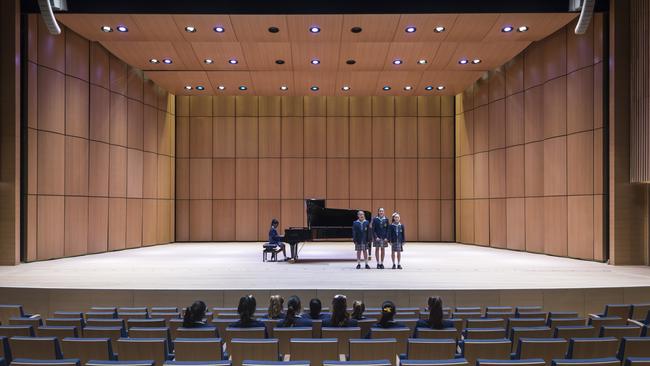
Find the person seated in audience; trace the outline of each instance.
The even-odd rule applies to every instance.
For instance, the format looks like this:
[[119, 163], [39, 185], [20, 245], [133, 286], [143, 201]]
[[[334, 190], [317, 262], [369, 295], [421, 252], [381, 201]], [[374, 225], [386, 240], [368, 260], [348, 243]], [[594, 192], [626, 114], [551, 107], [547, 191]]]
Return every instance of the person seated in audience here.
[[310, 319], [301, 317], [301, 312], [302, 312], [300, 299], [296, 296], [290, 296], [287, 302], [287, 310], [285, 318], [279, 321], [276, 326], [279, 327], [312, 327], [312, 322]]
[[283, 308], [284, 300], [282, 296], [278, 295], [272, 295], [269, 301], [269, 305], [266, 318], [264, 319], [270, 319], [274, 320], [281, 319], [285, 318], [285, 313], [284, 315]]
[[347, 299], [345, 295], [339, 295], [334, 296], [332, 303], [332, 310], [331, 317], [323, 321], [323, 327], [354, 327], [358, 326], [357, 320], [351, 319], [347, 310]]
[[396, 312], [396, 308], [393, 302], [389, 301], [385, 301], [382, 306], [381, 316], [379, 322], [373, 325], [373, 328], [407, 328], [403, 323], [397, 322], [394, 319]]
[[365, 312], [365, 305], [362, 301], [358, 300], [353, 301], [352, 309], [352, 313], [351, 318], [358, 321], [359, 320], [363, 320], [367, 318], [362, 314]]
[[229, 324], [228, 327], [235, 328], [265, 328], [265, 337], [267, 337], [265, 323], [254, 318], [254, 316], [256, 309], [256, 300], [252, 295], [248, 295], [240, 298], [239, 304], [237, 309], [240, 319], [237, 321]]
[[206, 314], [206, 304], [202, 301], [199, 300], [194, 302], [191, 306], [187, 307], [184, 314], [183, 325], [184, 328], [195, 328], [208, 327], [209, 325], [204, 321]]
[[426, 319], [421, 319], [417, 321], [416, 326], [414, 333], [414, 337], [417, 337], [417, 329], [420, 328], [432, 329], [436, 329], [455, 328], [454, 323], [444, 318], [443, 313], [443, 306], [442, 299], [437, 296], [428, 297], [427, 308], [429, 312], [429, 317]]
[[323, 321], [329, 318], [330, 317], [326, 314], [321, 313], [322, 309], [322, 305], [321, 301], [317, 298], [314, 298], [310, 300], [309, 307], [309, 312], [302, 315], [305, 318], [313, 320], [323, 320]]
[[279, 247], [283, 254], [285, 262], [288, 260], [286, 253], [286, 249], [285, 244], [283, 241], [283, 237], [279, 235], [277, 229], [279, 225], [279, 221], [274, 217], [271, 222], [271, 227], [268, 236], [268, 240], [269, 244], [274, 245], [276, 248]]

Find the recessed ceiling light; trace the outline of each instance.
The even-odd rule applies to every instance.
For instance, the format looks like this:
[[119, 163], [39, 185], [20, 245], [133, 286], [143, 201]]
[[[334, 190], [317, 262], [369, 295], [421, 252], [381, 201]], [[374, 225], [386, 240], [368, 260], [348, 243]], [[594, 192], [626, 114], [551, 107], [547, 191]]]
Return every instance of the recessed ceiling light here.
[[216, 26], [213, 28], [214, 32], [221, 33], [222, 33], [226, 30], [221, 26]]
[[242, 91], [248, 90], [247, 89], [247, 87], [243, 85], [242, 85], [237, 88]]
[[425, 59], [419, 59], [417, 63], [421, 65], [427, 64], [427, 60]]
[[320, 60], [316, 59], [312, 59], [310, 62], [311, 64], [316, 65], [320, 64]]
[[346, 62], [346, 64], [351, 65], [353, 65], [357, 62], [353, 59], [348, 59]]
[[318, 33], [320, 32], [320, 28], [316, 26], [313, 26], [309, 28], [309, 31], [312, 33]]
[[458, 62], [458, 63], [463, 65], [468, 63], [469, 61], [466, 59], [460, 59]]
[[391, 90], [391, 87], [387, 85], [385, 87], [384, 85], [382, 89], [385, 91]]
[[416, 27], [412, 26], [409, 26], [405, 28], [405, 32], [409, 33], [413, 33], [416, 32]]
[[171, 59], [167, 58], [166, 58], [161, 61], [165, 64], [171, 64], [174, 62]]
[[152, 64], [158, 64], [160, 61], [157, 59], [153, 58], [148, 61]]
[[288, 89], [288, 86], [284, 85], [283, 84], [280, 88], [280, 90], [285, 91], [289, 90]]
[[437, 26], [434, 28], [434, 32], [439, 33], [441, 33], [445, 31], [447, 29], [443, 26]]
[[211, 59], [205, 59], [204, 62], [206, 64], [213, 64], [214, 61]]
[[221, 85], [220, 85], [217, 87], [219, 88], [217, 89], [222, 91], [226, 89], [225, 86]]
[[482, 60], [480, 59], [473, 59], [472, 62], [472, 64], [478, 64], [482, 62]]
[[529, 29], [528, 26], [521, 26], [517, 28], [518, 32], [525, 32]]
[[196, 90], [203, 91], [205, 89], [204, 86], [198, 85], [197, 87], [196, 85]]
[[356, 27], [352, 27], [350, 31], [353, 33], [358, 33], [362, 32], [362, 28], [358, 26], [354, 26]]
[[319, 87], [317, 86], [311, 86], [310, 89], [311, 91], [315, 91], [314, 92], [319, 90]]
[[104, 32], [108, 33], [113, 31], [112, 27], [104, 25], [100, 28], [102, 32]]
[[405, 92], [406, 91], [410, 91], [412, 90], [412, 86], [408, 85], [404, 87]]
[[349, 91], [350, 89], [351, 88], [347, 85], [344, 85], [341, 89], [344, 91]]
[[441, 85], [437, 85], [439, 86], [436, 86], [436, 89], [439, 91], [441, 91], [445, 89], [445, 86]]
[[403, 61], [400, 59], [395, 59], [394, 61], [393, 59], [393, 63], [394, 65], [398, 65], [402, 64]]
[[504, 26], [501, 30], [502, 32], [507, 33], [512, 32], [513, 28], [514, 27], [507, 25], [509, 26]]
[[433, 86], [429, 85], [424, 88], [425, 90], [429, 91], [433, 90]]
[[227, 62], [230, 64], [234, 64], [232, 65], [237, 64], [238, 64], [238, 60], [236, 59], [231, 59]]
[[116, 27], [117, 31], [122, 32], [128, 32], [128, 28], [126, 26], [122, 25], [119, 25]]
[[192, 88], [192, 86], [188, 85], [187, 85], [183, 88], [186, 90], [191, 90]]
[[281, 59], [279, 59], [275, 61], [276, 64], [281, 65], [285, 63], [285, 61]]
[[185, 31], [189, 33], [193, 33], [196, 32], [196, 28], [193, 26], [186, 26], [185, 29]]
[[273, 33], [277, 33], [279, 32], [279, 28], [274, 26], [272, 26], [268, 28], [268, 32]]

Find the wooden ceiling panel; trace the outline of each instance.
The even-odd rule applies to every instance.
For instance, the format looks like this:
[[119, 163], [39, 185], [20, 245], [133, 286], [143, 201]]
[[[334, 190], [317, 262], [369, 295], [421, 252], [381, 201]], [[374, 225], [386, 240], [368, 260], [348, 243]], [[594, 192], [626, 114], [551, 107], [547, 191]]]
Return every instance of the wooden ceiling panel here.
[[[396, 14], [378, 14], [374, 15], [354, 14], [344, 14], [343, 18], [342, 33], [341, 42], [391, 42], [394, 36], [400, 15]], [[358, 33], [354, 33], [350, 30], [354, 27], [360, 27], [362, 31]]]
[[[577, 13], [554, 14], [550, 16], [546, 14], [531, 14], [509, 13], [507, 14], [500, 14], [494, 25], [488, 32], [483, 40], [485, 42], [523, 41], [538, 41], [553, 33], [577, 17]], [[507, 33], [501, 31], [506, 26], [514, 27], [514, 31]], [[527, 32], [518, 32], [516, 29], [520, 26], [528, 26]]]
[[[340, 41], [342, 28], [343, 15], [311, 15], [287, 15], [286, 17], [289, 30], [289, 37], [292, 42], [327, 42]], [[309, 32], [310, 27], [316, 27], [320, 28], [320, 32], [316, 33]]]
[[198, 70], [202, 69], [202, 61], [198, 59], [190, 43], [182, 41], [173, 42], [173, 47], [181, 62], [185, 65], [187, 70]]
[[172, 15], [136, 14], [138, 15], [131, 15], [131, 18], [142, 32], [143, 38], [140, 40], [147, 41], [180, 41], [184, 40], [182, 33], [186, 33], [184, 29], [179, 31], [178, 27], [177, 27]]
[[[393, 38], [393, 42], [413, 42], [442, 41], [446, 40], [449, 31], [453, 26], [458, 16], [457, 14], [402, 14]], [[445, 32], [437, 33], [433, 30], [439, 26], [445, 27]], [[416, 31], [412, 33], [408, 33], [404, 30], [408, 27], [415, 27]]]
[[[251, 71], [252, 70], [276, 70], [283, 71], [292, 70], [293, 64], [291, 49], [291, 44], [288, 42], [242, 42], [241, 45], [244, 56]], [[277, 64], [276, 60], [283, 60], [285, 64]]]
[[[277, 95], [295, 95], [296, 90], [293, 79], [293, 73], [289, 71], [251, 71], [250, 74], [256, 95], [272, 96]], [[285, 85], [288, 89], [284, 91], [280, 88]], [[302, 93], [298, 93], [298, 95], [307, 93], [307, 90]]]
[[[234, 42], [238, 40], [236, 37], [229, 15], [207, 15], [193, 14], [191, 15], [173, 15], [173, 19], [178, 30], [182, 35], [185, 41], [190, 42]], [[188, 26], [194, 26], [196, 31], [192, 33], [186, 32], [184, 28]], [[224, 32], [220, 33], [215, 32], [214, 27], [224, 27]]]
[[[164, 89], [176, 95], [212, 95], [216, 92], [209, 80], [206, 72], [202, 71], [145, 71], [145, 78], [151, 79], [153, 81]], [[206, 90], [201, 91], [194, 88], [197, 86], [203, 86]], [[191, 90], [184, 89], [186, 85], [192, 86]]]
[[446, 40], [452, 42], [476, 42], [481, 41], [497, 21], [499, 14], [459, 14], [453, 26], [449, 31]]
[[[240, 42], [289, 42], [289, 30], [287, 25], [286, 16], [282, 15], [231, 15], [230, 18], [236, 34], [237, 38]], [[280, 30], [276, 33], [272, 33], [268, 31], [269, 27], [276, 27]]]
[[[201, 61], [202, 67], [206, 70], [247, 70], [248, 68], [240, 43], [236, 42], [192, 42], [191, 44], [197, 59]], [[213, 64], [206, 64], [205, 61], [207, 59], [213, 60]], [[236, 60], [238, 64], [230, 64], [228, 60]]]
[[[336, 95], [347, 96], [345, 95], [361, 96], [376, 95], [379, 93], [376, 89], [377, 81], [379, 77], [380, 71], [356, 71], [352, 72], [348, 71], [341, 71], [337, 73], [335, 90]], [[344, 86], [349, 86], [350, 88], [347, 92], [340, 89]]]
[[[336, 71], [322, 72], [296, 71], [294, 74], [294, 92], [298, 95], [335, 95], [336, 85]], [[313, 92], [310, 88], [313, 86], [317, 86], [318, 90]]]
[[[173, 46], [172, 42], [151, 42], [143, 41], [125, 42], [121, 41], [117, 42], [107, 41], [109, 42], [100, 42], [103, 46], [117, 57], [135, 67], [145, 70], [186, 70], [187, 68]], [[162, 60], [169, 57], [172, 61], [172, 64], [164, 64]], [[148, 61], [153, 58], [160, 61], [158, 64], [153, 64]]]
[[[246, 71], [207, 71], [207, 76], [215, 91], [215, 95], [257, 95], [251, 79], [250, 72]], [[246, 87], [246, 90], [239, 90], [240, 85]], [[219, 89], [219, 86], [225, 86], [223, 90]]]
[[[385, 60], [390, 46], [390, 42], [345, 42], [341, 44], [338, 64], [339, 66], [339, 70], [349, 71], [362, 70], [382, 70], [384, 66]], [[350, 65], [345, 62], [349, 60], [353, 60], [357, 63]]]
[[[316, 72], [325, 71], [336, 71], [338, 68], [339, 52], [341, 43], [336, 42], [293, 42], [291, 48], [293, 65], [293, 69], [297, 71], [312, 71]], [[317, 59], [321, 62], [315, 66], [310, 62], [315, 59]]]
[[[384, 70], [403, 71], [423, 71], [428, 67], [428, 63], [434, 60], [440, 46], [440, 42], [393, 42], [390, 46], [384, 65]], [[401, 60], [402, 62], [399, 66], [392, 63], [396, 60]], [[418, 60], [422, 60], [420, 59], [426, 60], [427, 64], [418, 64]]]
[[[506, 60], [510, 60], [526, 48], [531, 43], [526, 41], [514, 41], [510, 42], [464, 42], [459, 44], [445, 68], [448, 70], [458, 70], [462, 71], [467, 70], [482, 70], [486, 71], [504, 64]], [[463, 65], [457, 61], [464, 58], [471, 60], [477, 58], [482, 61], [478, 64], [474, 64], [470, 63]]]
[[[379, 95], [385, 94], [390, 95], [417, 95], [416, 90], [422, 76], [422, 72], [412, 71], [382, 71], [378, 77], [374, 95], [378, 94]], [[391, 89], [387, 92], [382, 89], [385, 86], [389, 86]], [[406, 86], [410, 86], [412, 90], [404, 90]]]
[[[146, 36], [138, 27], [130, 15], [122, 14], [76, 14], [56, 13], [56, 19], [72, 30], [92, 41], [140, 41], [145, 40]], [[122, 33], [115, 30], [118, 25], [123, 25], [128, 28], [128, 32]], [[104, 24], [113, 28], [112, 32], [104, 32], [100, 29]]]
[[[483, 71], [427, 71], [422, 74], [422, 76], [416, 90], [416, 95], [444, 94], [442, 95], [455, 95], [463, 91], [483, 74]], [[435, 88], [438, 86], [444, 86], [444, 90], [439, 91]], [[434, 89], [430, 91], [424, 89], [428, 86], [432, 86]]]
[[435, 56], [433, 59], [429, 60], [428, 66], [427, 70], [441, 70], [445, 68], [448, 63], [458, 47], [458, 43], [454, 42], [442, 42]]

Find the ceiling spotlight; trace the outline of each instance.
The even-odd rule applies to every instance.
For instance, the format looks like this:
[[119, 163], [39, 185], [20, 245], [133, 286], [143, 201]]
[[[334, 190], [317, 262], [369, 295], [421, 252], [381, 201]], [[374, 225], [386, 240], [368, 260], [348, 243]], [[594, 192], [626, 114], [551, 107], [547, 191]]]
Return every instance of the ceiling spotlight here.
[[473, 59], [472, 62], [472, 64], [478, 64], [482, 62], [482, 60], [480, 59]]
[[433, 86], [429, 85], [424, 88], [425, 90], [429, 91], [433, 90]]
[[348, 59], [346, 62], [346, 64], [351, 65], [353, 65], [357, 62], [353, 59]]
[[421, 65], [427, 64], [427, 60], [425, 59], [419, 59], [417, 63]]
[[393, 63], [394, 65], [398, 65], [402, 64], [403, 61], [400, 59], [395, 59], [394, 61], [393, 59]]
[[226, 89], [225, 86], [221, 85], [219, 85], [218, 88], [218, 90], [222, 91]]
[[357, 26], [353, 27], [352, 27], [350, 31], [353, 33], [358, 33], [362, 32], [362, 28]]
[[216, 26], [213, 28], [214, 32], [221, 33], [222, 33], [226, 30], [221, 26]]
[[439, 86], [436, 86], [436, 89], [439, 91], [441, 91], [445, 89], [445, 86], [441, 85], [437, 85]]
[[199, 85], [198, 87], [197, 85], [195, 89], [201, 91], [203, 91], [205, 89], [204, 86]]
[[281, 65], [285, 63], [285, 61], [281, 59], [279, 59], [275, 61], [276, 64]]
[[288, 89], [288, 86], [284, 85], [283, 84], [280, 88], [280, 90], [285, 91], [289, 90]]
[[441, 33], [445, 31], [447, 29], [443, 26], [437, 26], [434, 28], [434, 32], [439, 33]]
[[128, 28], [126, 26], [122, 25], [119, 25], [116, 27], [117, 31], [122, 32], [128, 32]]
[[412, 86], [408, 85], [404, 87], [405, 92], [406, 91], [410, 91], [412, 90]]
[[272, 26], [268, 28], [268, 32], [273, 33], [277, 33], [279, 32], [279, 28], [274, 26]]
[[310, 89], [311, 91], [315, 91], [314, 92], [319, 90], [319, 87], [317, 86], [311, 86]]
[[309, 28], [309, 31], [312, 33], [318, 33], [320, 32], [320, 28], [315, 26], [313, 26]]
[[514, 27], [507, 25], [509, 26], [504, 26], [501, 30], [502, 32], [507, 33], [512, 32], [513, 28]]
[[173, 61], [171, 59], [167, 58], [166, 58], [161, 61], [165, 64], [169, 64], [168, 65], [173, 63]]
[[231, 59], [227, 62], [230, 64], [234, 64], [232, 65], [237, 64], [238, 64], [238, 60], [234, 59]]
[[344, 91], [349, 91], [350, 89], [351, 88], [347, 85], [343, 86], [341, 89]]
[[109, 26], [108, 26], [105, 25], [100, 28], [102, 32], [108, 33], [113, 31], [113, 29]]
[[193, 26], [186, 26], [185, 29], [185, 31], [189, 33], [193, 33], [196, 32], [196, 28]]
[[153, 58], [148, 61], [152, 64], [158, 64], [160, 61], [157, 59]]
[[192, 86], [188, 85], [187, 85], [183, 88], [186, 90], [191, 90], [192, 88]]
[[458, 63], [463, 65], [468, 63], [469, 61], [466, 59], [460, 59], [458, 62]]
[[211, 59], [205, 59], [204, 62], [206, 64], [213, 64], [214, 61]]
[[243, 85], [242, 85], [237, 88], [242, 91], [248, 90], [247, 89], [247, 87]]
[[385, 87], [384, 85], [382, 89], [385, 91], [391, 90], [391, 87], [386, 85]]
[[519, 27], [518, 27], [517, 31], [520, 32], [526, 32], [529, 28], [526, 26], [521, 26]]
[[416, 31], [416, 27], [412, 26], [410, 26], [405, 28], [405, 32], [410, 33], [414, 33]]
[[316, 59], [312, 59], [310, 62], [311, 64], [316, 65], [320, 64], [320, 60]]

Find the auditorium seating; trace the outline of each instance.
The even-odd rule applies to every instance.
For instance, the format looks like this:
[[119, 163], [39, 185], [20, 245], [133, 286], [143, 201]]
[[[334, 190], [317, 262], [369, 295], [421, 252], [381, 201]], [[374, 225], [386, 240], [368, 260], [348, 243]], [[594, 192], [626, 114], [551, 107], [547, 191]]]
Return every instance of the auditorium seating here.
[[266, 361], [248, 360], [244, 360], [242, 363], [243, 366], [310, 366], [310, 363], [307, 361]]
[[505, 328], [466, 328], [463, 333], [464, 339], [500, 339], [505, 337], [506, 333]]
[[444, 339], [452, 339], [457, 342], [461, 337], [461, 330], [456, 328], [435, 329], [421, 328], [417, 328], [417, 338]]
[[42, 337], [55, 337], [61, 340], [67, 337], [78, 337], [81, 330], [74, 326], [41, 326], [36, 331], [37, 336]]
[[568, 343], [566, 340], [559, 338], [520, 338], [516, 348], [515, 359], [528, 359], [539, 358], [544, 360], [547, 366], [550, 366], [553, 359], [561, 359], [565, 357], [567, 351]]
[[598, 336], [596, 329], [592, 326], [559, 326], [554, 329], [553, 337], [558, 338], [562, 338], [566, 339], [577, 338], [589, 338]]
[[24, 313], [22, 305], [5, 304], [7, 305], [0, 305], [0, 324], [4, 325], [9, 324], [9, 320], [13, 317], [25, 317], [25, 313]]
[[7, 363], [10, 363], [12, 359], [9, 343], [9, 339], [7, 337], [1, 336], [0, 337], [0, 358], [4, 359]]
[[26, 359], [36, 359], [45, 360], [62, 359], [63, 357], [58, 339], [54, 337], [24, 337], [10, 337], [9, 342], [12, 358], [17, 359], [21, 358]]
[[339, 358], [338, 340], [334, 338], [322, 338], [318, 339], [312, 338], [292, 338], [290, 341], [290, 358], [293, 360], [308, 360], [313, 365], [318, 365], [327, 360], [334, 360]]
[[277, 339], [253, 339], [233, 338], [227, 347], [232, 360], [232, 366], [241, 366], [244, 360], [277, 361], [279, 353], [279, 345]]
[[153, 360], [158, 365], [160, 365], [170, 358], [168, 353], [167, 340], [163, 338], [120, 338], [117, 342], [119, 351], [118, 352], [118, 356], [120, 360]]
[[625, 360], [630, 357], [650, 357], [650, 337], [624, 337], [621, 341], [618, 353], [618, 358], [621, 360]]
[[173, 339], [182, 338], [214, 338], [218, 337], [218, 333], [216, 327], [189, 328], [181, 327], [177, 328]]
[[10, 325], [6, 326], [0, 326], [0, 336], [10, 337], [19, 336], [25, 336], [27, 337], [35, 335], [34, 328], [30, 325]]
[[551, 328], [547, 327], [514, 327], [510, 335], [510, 339], [512, 340], [513, 350], [517, 348], [520, 338], [552, 338], [552, 332]]
[[537, 358], [535, 359], [507, 360], [493, 360], [481, 359], [477, 360], [477, 366], [521, 366], [545, 366], [546, 362], [542, 359]]
[[463, 358], [455, 358], [457, 359], [437, 360], [400, 360], [401, 366], [469, 366], [469, 363]]
[[420, 338], [416, 339], [408, 339], [407, 351], [406, 358], [410, 360], [429, 360], [450, 359], [454, 358], [456, 351], [456, 341], [451, 339], [425, 339]]
[[405, 354], [407, 351], [407, 339], [414, 333], [408, 328], [392, 328], [386, 329], [376, 328], [372, 328], [370, 334], [370, 339], [388, 339], [388, 338], [396, 340], [396, 349], [398, 354]]
[[618, 349], [618, 340], [612, 336], [607, 338], [572, 338], [569, 342], [569, 346], [567, 354], [567, 358], [572, 359], [583, 359], [600, 358], [615, 357]]
[[384, 360], [362, 361], [335, 361], [329, 360], [323, 362], [323, 366], [392, 366], [391, 362], [388, 360]]
[[219, 338], [176, 338], [174, 342], [175, 360], [180, 361], [208, 361], [223, 360], [223, 355], [222, 351], [223, 345], [222, 340]]
[[265, 328], [226, 328], [224, 339], [227, 348], [230, 348], [232, 338], [233, 339], [261, 339], [265, 338]]
[[465, 340], [462, 345], [463, 347], [463, 357], [468, 361], [470, 365], [474, 365], [478, 359], [496, 359], [505, 360], [510, 359], [511, 349], [511, 342], [507, 339], [491, 339], [489, 340], [481, 339], [475, 340]]
[[79, 359], [65, 359], [47, 360], [25, 359], [14, 359], [11, 364], [13, 366], [81, 366]]
[[94, 360], [90, 360], [85, 366], [154, 366], [154, 360], [141, 360], [119, 361], [112, 361]]
[[11, 317], [8, 321], [8, 325], [30, 325], [35, 329], [43, 325], [42, 317], [38, 316], [36, 317]]
[[112, 349], [110, 338], [66, 338], [60, 341], [63, 354], [69, 358], [75, 358], [80, 360], [82, 365], [84, 365], [91, 360], [114, 360], [115, 356]]
[[312, 335], [312, 327], [289, 327], [287, 328], [277, 328], [274, 330], [274, 334], [273, 338], [277, 338], [279, 342], [279, 349], [280, 354], [285, 354], [289, 353], [290, 349], [290, 345], [289, 343], [292, 338], [310, 338]]
[[321, 330], [323, 338], [336, 338], [338, 341], [338, 350], [339, 354], [349, 355], [349, 339], [357, 339], [361, 337], [361, 330], [359, 327], [339, 328], [327, 327], [323, 327]]
[[396, 338], [378, 338], [374, 339], [350, 339], [349, 344], [349, 361], [368, 361], [380, 359], [388, 359], [392, 366], [396, 366], [396, 354], [398, 354], [398, 344]]
[[650, 358], [648, 357], [630, 357], [625, 359], [625, 361], [624, 366], [650, 366]]
[[590, 359], [561, 359], [553, 360], [552, 366], [620, 366], [620, 362], [618, 359], [611, 357], [606, 358]]

